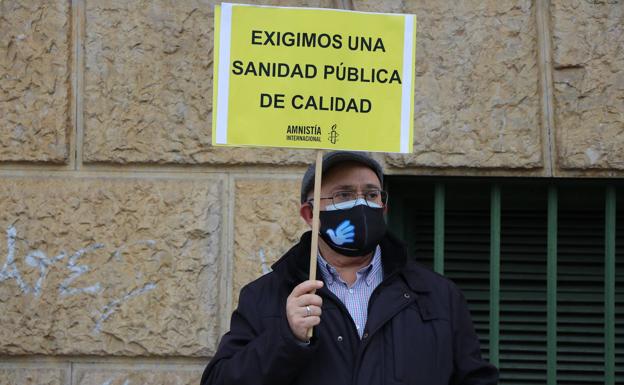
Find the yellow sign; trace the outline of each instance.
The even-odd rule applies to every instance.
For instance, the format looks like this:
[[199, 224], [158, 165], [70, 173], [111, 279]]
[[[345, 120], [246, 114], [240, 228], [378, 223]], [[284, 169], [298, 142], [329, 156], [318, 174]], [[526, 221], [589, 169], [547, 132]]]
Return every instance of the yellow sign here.
[[214, 79], [212, 140], [214, 145], [259, 146], [410, 153], [412, 149], [416, 19], [415, 15], [367, 13], [340, 10], [255, 6], [223, 3], [215, 8]]

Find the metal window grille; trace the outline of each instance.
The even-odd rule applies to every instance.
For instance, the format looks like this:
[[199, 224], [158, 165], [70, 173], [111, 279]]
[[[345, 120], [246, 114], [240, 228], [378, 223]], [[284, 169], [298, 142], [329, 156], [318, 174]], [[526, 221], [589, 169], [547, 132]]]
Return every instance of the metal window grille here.
[[461, 288], [467, 298], [484, 355], [501, 370], [501, 384], [557, 384], [576, 385], [624, 383], [624, 230], [624, 185], [619, 181], [584, 180], [496, 179], [453, 178], [449, 179], [388, 177], [386, 189], [390, 192], [388, 221], [391, 229], [407, 242], [410, 254], [424, 264], [454, 280]]

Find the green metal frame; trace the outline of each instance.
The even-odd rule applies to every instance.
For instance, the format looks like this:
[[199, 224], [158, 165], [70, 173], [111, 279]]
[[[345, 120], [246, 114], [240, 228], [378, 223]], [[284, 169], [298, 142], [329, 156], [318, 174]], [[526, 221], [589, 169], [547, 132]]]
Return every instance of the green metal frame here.
[[548, 191], [547, 220], [547, 385], [557, 385], [557, 235], [558, 229], [557, 225], [558, 219], [558, 194], [556, 186], [550, 185]]
[[444, 241], [445, 225], [444, 221], [445, 217], [445, 186], [439, 183], [435, 185], [434, 196], [434, 270], [440, 274], [444, 274]]
[[490, 210], [490, 285], [489, 314], [490, 318], [489, 323], [490, 327], [489, 336], [489, 358], [491, 363], [498, 367], [499, 363], [500, 306], [500, 253], [501, 231], [501, 190], [499, 185], [495, 184], [491, 187]]
[[616, 194], [614, 186], [607, 186], [605, 194], [605, 261], [604, 272], [605, 276], [604, 289], [605, 313], [605, 329], [604, 333], [605, 351], [605, 385], [615, 385], [615, 271], [616, 267], [615, 258], [616, 226]]

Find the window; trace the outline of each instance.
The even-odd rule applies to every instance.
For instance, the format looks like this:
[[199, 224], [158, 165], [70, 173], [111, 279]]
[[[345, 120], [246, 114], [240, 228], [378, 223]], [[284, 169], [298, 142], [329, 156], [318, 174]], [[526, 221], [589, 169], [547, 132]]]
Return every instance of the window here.
[[390, 196], [388, 218], [390, 229], [407, 242], [410, 253], [419, 261], [455, 281], [467, 297], [484, 356], [500, 368], [502, 384], [624, 384], [624, 187], [621, 181], [607, 180], [502, 179], [387, 177], [386, 182]]

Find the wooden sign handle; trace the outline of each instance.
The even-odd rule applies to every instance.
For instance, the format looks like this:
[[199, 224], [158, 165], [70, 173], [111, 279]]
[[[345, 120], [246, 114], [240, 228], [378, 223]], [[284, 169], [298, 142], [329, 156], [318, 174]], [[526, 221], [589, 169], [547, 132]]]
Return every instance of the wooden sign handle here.
[[[318, 238], [320, 223], [319, 219], [322, 170], [323, 150], [317, 150], [314, 185], [312, 231], [312, 236], [310, 254], [309, 280], [316, 280], [318, 244]], [[311, 338], [313, 334], [313, 328], [308, 329], [308, 338]]]

